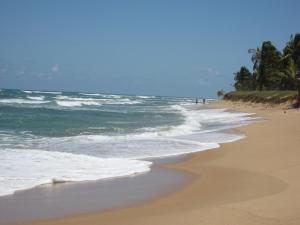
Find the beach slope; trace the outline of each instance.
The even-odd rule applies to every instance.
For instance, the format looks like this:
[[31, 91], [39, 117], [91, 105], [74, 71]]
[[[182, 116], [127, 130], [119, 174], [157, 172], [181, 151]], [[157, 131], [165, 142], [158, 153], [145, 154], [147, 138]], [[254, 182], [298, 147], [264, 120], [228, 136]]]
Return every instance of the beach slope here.
[[196, 153], [189, 160], [166, 166], [178, 170], [182, 170], [193, 174], [194, 178], [189, 184], [170, 194], [146, 203], [122, 209], [112, 210], [107, 212], [73, 216], [74, 217], [31, 223], [37, 225], [83, 224], [128, 225], [140, 224], [163, 225], [190, 225], [194, 224], [217, 225], [239, 224], [250, 225], [256, 224], [265, 225], [300, 224], [300, 110], [267, 109], [260, 107], [248, 107], [242, 104], [218, 103], [217, 107], [226, 107], [232, 110], [254, 112], [265, 120], [261, 122], [238, 128], [236, 130], [245, 134], [246, 138], [235, 142], [222, 144], [221, 148]]

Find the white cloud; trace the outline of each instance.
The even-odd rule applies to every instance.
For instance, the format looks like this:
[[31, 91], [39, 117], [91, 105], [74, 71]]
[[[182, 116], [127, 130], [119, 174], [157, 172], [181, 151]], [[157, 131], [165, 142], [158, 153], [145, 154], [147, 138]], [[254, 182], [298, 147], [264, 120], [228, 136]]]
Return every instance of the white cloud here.
[[52, 66], [51, 71], [54, 73], [58, 72], [59, 70], [60, 69], [58, 64], [56, 64]]

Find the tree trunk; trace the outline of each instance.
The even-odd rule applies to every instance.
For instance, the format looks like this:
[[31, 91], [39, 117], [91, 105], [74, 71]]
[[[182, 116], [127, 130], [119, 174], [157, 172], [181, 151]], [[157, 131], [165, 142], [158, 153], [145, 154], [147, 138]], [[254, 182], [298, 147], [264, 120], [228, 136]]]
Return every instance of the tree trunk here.
[[300, 106], [300, 85], [298, 81], [298, 90], [297, 99], [297, 103], [296, 107], [299, 108]]
[[298, 88], [297, 100], [296, 107], [299, 108], [300, 106], [300, 78], [297, 78], [297, 90]]

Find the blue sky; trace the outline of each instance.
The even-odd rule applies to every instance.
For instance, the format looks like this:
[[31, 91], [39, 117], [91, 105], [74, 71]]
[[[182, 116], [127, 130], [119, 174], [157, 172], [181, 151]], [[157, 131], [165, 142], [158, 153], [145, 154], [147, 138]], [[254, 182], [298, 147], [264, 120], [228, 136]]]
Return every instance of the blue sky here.
[[291, 35], [300, 31], [300, 1], [295, 0], [275, 1], [187, 1], [154, 1], [124, 1], [94, 1], [40, 0], [32, 1], [0, 0], [0, 87], [7, 88], [81, 91], [135, 94], [214, 97], [218, 89], [230, 90], [233, 82], [233, 74], [243, 65], [253, 68], [247, 49], [259, 46], [263, 40], [271, 40], [281, 50]]

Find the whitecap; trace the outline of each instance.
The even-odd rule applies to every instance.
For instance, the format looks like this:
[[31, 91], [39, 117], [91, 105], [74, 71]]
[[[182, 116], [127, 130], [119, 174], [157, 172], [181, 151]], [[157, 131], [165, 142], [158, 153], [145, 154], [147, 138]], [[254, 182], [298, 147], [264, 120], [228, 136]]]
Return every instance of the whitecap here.
[[131, 100], [128, 98], [124, 98], [120, 99], [103, 99], [102, 101], [106, 102], [103, 104], [118, 105], [128, 105], [141, 104], [142, 102], [143, 101], [135, 100]]
[[0, 99], [0, 103], [11, 104], [41, 104], [48, 103], [49, 101], [33, 100], [20, 99], [16, 98], [11, 98], [13, 99]]
[[27, 96], [28, 99], [35, 100], [44, 100], [45, 97], [43, 96]]
[[101, 94], [102, 97], [107, 98], [117, 98], [117, 99], [122, 97], [120, 95], [106, 94]]
[[79, 93], [79, 94], [87, 96], [100, 96], [106, 98], [121, 98], [121, 96], [119, 95], [107, 94], [93, 93]]
[[84, 105], [93, 106], [99, 106], [102, 104], [98, 102], [86, 101], [70, 101], [56, 100], [56, 103], [61, 106], [66, 107], [79, 107]]
[[138, 98], [147, 99], [155, 98], [155, 96], [137, 96]]
[[72, 97], [61, 95], [63, 96], [58, 96], [54, 98], [60, 100], [76, 101], [94, 101], [98, 99], [92, 98], [84, 98]]
[[101, 96], [101, 94], [95, 93], [80, 93], [78, 94], [89, 96]]
[[30, 94], [34, 92], [27, 90], [23, 90], [24, 93], [27, 93]]
[[54, 91], [32, 91], [32, 93], [36, 93], [47, 94], [54, 94], [55, 95], [62, 94], [62, 92], [56, 91], [58, 92]]

